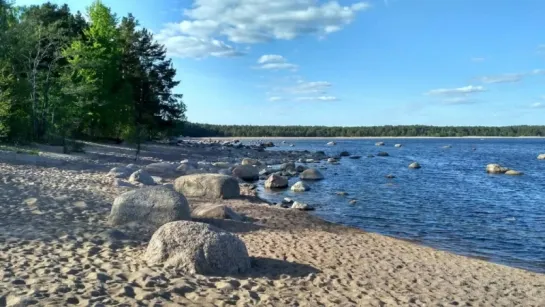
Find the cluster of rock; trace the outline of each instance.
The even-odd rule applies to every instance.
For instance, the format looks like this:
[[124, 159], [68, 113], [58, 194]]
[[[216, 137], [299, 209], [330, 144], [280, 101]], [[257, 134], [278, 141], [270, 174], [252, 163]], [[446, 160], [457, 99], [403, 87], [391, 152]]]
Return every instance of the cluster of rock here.
[[492, 174], [503, 174], [516, 176], [519, 175], [523, 175], [523, 173], [515, 170], [504, 167], [499, 164], [488, 164], [486, 167], [486, 172]]

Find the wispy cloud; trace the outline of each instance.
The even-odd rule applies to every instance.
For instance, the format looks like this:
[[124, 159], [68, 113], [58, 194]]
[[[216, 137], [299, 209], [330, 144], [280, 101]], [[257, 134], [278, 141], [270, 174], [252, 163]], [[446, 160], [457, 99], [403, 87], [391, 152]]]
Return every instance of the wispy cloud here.
[[478, 101], [474, 99], [467, 97], [455, 97], [451, 98], [447, 98], [442, 100], [442, 103], [446, 105], [465, 105], [478, 103]]
[[506, 83], [515, 83], [520, 81], [524, 78], [525, 74], [523, 73], [514, 73], [510, 74], [505, 74], [493, 76], [489, 76], [481, 77], [480, 80], [483, 83], [487, 84]]
[[257, 69], [276, 70], [288, 70], [295, 71], [298, 69], [298, 65], [293, 64], [288, 62], [287, 59], [280, 55], [268, 54], [269, 55], [264, 55], [259, 58], [257, 62], [258, 66], [253, 67]]
[[481, 86], [476, 86], [470, 85], [464, 87], [454, 88], [446, 89], [448, 88], [435, 89], [431, 90], [426, 93], [427, 95], [438, 96], [448, 96], [465, 95], [469, 94], [483, 92], [487, 90], [485, 88]]
[[284, 98], [283, 97], [275, 96], [271, 96], [273, 97], [269, 97], [268, 100], [272, 102], [284, 100]]
[[336, 97], [334, 96], [318, 96], [314, 97], [298, 97], [294, 99], [297, 101], [335, 101], [340, 100]]
[[540, 109], [545, 108], [545, 103], [541, 102], [536, 102], [530, 105], [532, 106], [529, 107], [536, 109]]

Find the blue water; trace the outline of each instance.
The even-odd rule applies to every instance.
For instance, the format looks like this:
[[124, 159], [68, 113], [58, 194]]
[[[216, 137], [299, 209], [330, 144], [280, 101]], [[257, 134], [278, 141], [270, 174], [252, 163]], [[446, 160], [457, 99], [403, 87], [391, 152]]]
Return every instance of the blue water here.
[[[345, 150], [354, 155], [362, 155], [360, 160], [342, 159], [340, 165], [330, 165], [322, 162], [313, 166], [327, 166], [322, 171], [326, 179], [322, 181], [309, 183], [313, 191], [303, 193], [261, 191], [261, 196], [277, 203], [287, 197], [314, 205], [316, 209], [315, 214], [329, 221], [357, 227], [364, 230], [415, 241], [422, 244], [464, 255], [482, 258], [494, 262], [522, 268], [538, 272], [545, 272], [545, 161], [536, 160], [537, 155], [545, 152], [545, 139], [518, 138], [514, 139], [408, 139], [384, 140], [387, 146], [375, 147], [376, 140], [337, 140], [337, 146], [325, 146], [328, 140], [288, 140], [297, 147], [276, 147], [271, 150], [322, 150], [331, 156]], [[485, 172], [485, 166], [489, 163], [496, 163], [524, 172], [524, 176], [490, 175]], [[391, 156], [367, 158], [367, 154], [374, 154], [385, 150]], [[407, 167], [413, 161], [419, 162], [423, 168], [413, 171]], [[336, 196], [335, 191], [345, 191], [349, 193], [348, 197]], [[350, 199], [358, 199], [357, 205], [349, 205]], [[385, 179], [386, 174], [394, 174], [396, 179]], [[404, 144], [403, 148], [394, 148], [395, 143]], [[297, 178], [292, 178], [290, 184], [296, 183]], [[443, 145], [453, 145], [448, 150]]]

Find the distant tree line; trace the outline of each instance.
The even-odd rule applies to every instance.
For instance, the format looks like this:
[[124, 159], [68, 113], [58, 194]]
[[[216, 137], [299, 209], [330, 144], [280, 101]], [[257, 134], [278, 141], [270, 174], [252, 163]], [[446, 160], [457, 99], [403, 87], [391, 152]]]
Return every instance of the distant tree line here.
[[512, 137], [521, 136], [545, 136], [545, 126], [512, 126], [496, 127], [474, 126], [427, 126], [419, 125], [397, 126], [330, 127], [324, 126], [262, 126], [240, 125], [217, 125], [193, 123], [185, 123], [183, 133], [186, 136], [197, 137], [412, 137], [416, 136], [445, 137], [484, 136]]
[[8, 0], [0, 0], [0, 141], [21, 143], [34, 142], [65, 143], [66, 139], [84, 138], [130, 140], [137, 144], [146, 139], [171, 134], [179, 134], [176, 129], [185, 118], [185, 107], [180, 95], [172, 92], [179, 82], [175, 80], [176, 73], [164, 47], [155, 41], [151, 32], [138, 26], [138, 22], [131, 14], [120, 19], [98, 0], [88, 8], [88, 22], [79, 11], [73, 15], [67, 5], [59, 6], [51, 3], [22, 7]]

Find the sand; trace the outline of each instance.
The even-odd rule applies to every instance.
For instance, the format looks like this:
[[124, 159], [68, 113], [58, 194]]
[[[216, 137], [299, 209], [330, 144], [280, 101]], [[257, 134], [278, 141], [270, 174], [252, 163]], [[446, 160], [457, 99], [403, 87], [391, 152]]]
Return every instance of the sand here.
[[[106, 222], [114, 197], [130, 189], [116, 186], [105, 175], [110, 165], [124, 160], [112, 159], [123, 149], [106, 147], [112, 155], [100, 154], [98, 150], [79, 156], [73, 161], [54, 166], [32, 165], [19, 158], [19, 163], [0, 158], [0, 306], [24, 303], [45, 306], [77, 305], [82, 306], [140, 305], [185, 306], [497, 306], [545, 306], [545, 275], [525, 271], [452, 254], [419, 245], [326, 222], [308, 213], [271, 206], [252, 196], [222, 202], [247, 217], [252, 222], [206, 221], [238, 235], [246, 244], [252, 260], [252, 269], [245, 275], [220, 277], [191, 275], [146, 265], [142, 258], [148, 238], [136, 229], [112, 229]], [[203, 155], [201, 151], [185, 148], [183, 155]], [[190, 205], [195, 206], [204, 201], [199, 199], [189, 199]], [[153, 161], [151, 152], [146, 157]], [[216, 151], [217, 156], [226, 152]]]

